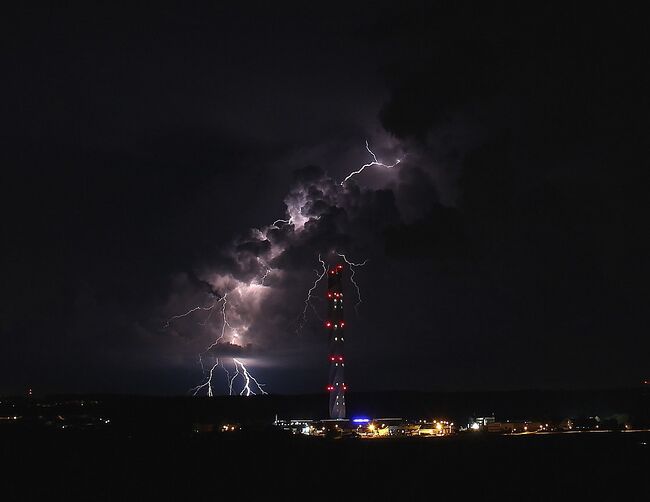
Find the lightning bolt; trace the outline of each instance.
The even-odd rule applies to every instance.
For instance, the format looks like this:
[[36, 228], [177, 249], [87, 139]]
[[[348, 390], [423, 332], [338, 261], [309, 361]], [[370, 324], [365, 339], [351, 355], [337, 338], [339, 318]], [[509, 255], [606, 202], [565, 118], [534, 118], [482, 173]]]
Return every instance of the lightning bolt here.
[[205, 311], [209, 311], [213, 310], [216, 305], [218, 304], [221, 299], [217, 299], [211, 306], [205, 307], [197, 306], [193, 308], [182, 314], [177, 315], [173, 316], [167, 320], [163, 326], [163, 330], [169, 327], [173, 321], [190, 315], [195, 312], [199, 310]]
[[[234, 384], [238, 376], [242, 375], [244, 382], [241, 390], [239, 393], [240, 396], [249, 396], [258, 394], [251, 387], [252, 383], [263, 396], [269, 394], [262, 388], [266, 385], [258, 381], [250, 372], [246, 367], [243, 362], [235, 358], [232, 359], [234, 364], [235, 372], [231, 378], [230, 373], [221, 360], [217, 358], [216, 362], [211, 368], [206, 378], [205, 382], [194, 387], [189, 390], [194, 397], [203, 389], [207, 387], [206, 395], [210, 398], [214, 396], [212, 381], [215, 368], [220, 366], [225, 373], [228, 386], [229, 395], [233, 396], [236, 392], [234, 389]], [[204, 366], [201, 359], [201, 366]]]
[[[264, 395], [269, 394], [262, 388], [264, 384], [260, 384], [248, 371], [243, 363], [237, 359], [233, 358], [233, 360], [237, 368], [237, 365], [241, 367], [245, 381], [244, 386], [239, 395], [244, 395], [248, 396], [257, 394], [249, 388], [252, 380], [263, 396]], [[240, 372], [237, 369], [237, 374]], [[232, 385], [231, 387], [231, 394], [232, 392]]]
[[341, 257], [348, 265], [351, 271], [350, 279], [351, 283], [355, 286], [357, 293], [358, 300], [354, 308], [358, 317], [358, 308], [362, 301], [361, 295], [360, 288], [358, 284], [354, 279], [355, 273], [355, 267], [361, 267], [365, 266], [368, 260], [367, 259], [360, 263], [354, 263], [348, 260], [344, 254], [336, 252], [336, 254]]
[[[219, 303], [223, 301], [223, 303], [224, 307], [227, 300], [227, 293], [220, 298], [216, 301], [214, 303], [209, 310], [210, 310], [210, 312], [204, 322], [198, 324], [205, 326], [206, 326], [211, 318], [215, 310], [215, 308]], [[215, 343], [222, 338], [224, 334], [222, 328], [222, 333], [221, 337], [219, 337]], [[209, 347], [206, 351], [214, 345], [213, 343], [213, 345]]]
[[220, 364], [218, 358], [216, 362], [212, 367], [209, 372], [208, 378], [204, 383], [197, 386], [189, 390], [193, 393], [193, 396], [196, 396], [199, 391], [207, 386], [207, 397], [213, 397], [212, 381], [213, 373], [215, 368]]
[[[260, 393], [267, 394], [262, 387], [266, 384], [259, 383], [246, 367], [240, 360], [233, 358], [235, 373], [232, 377], [221, 359], [216, 358], [216, 362], [210, 369], [204, 382], [188, 390], [195, 396], [203, 389], [207, 389], [206, 393], [208, 397], [214, 397], [213, 382], [214, 371], [218, 366], [224, 371], [230, 395], [234, 394], [233, 384], [239, 375], [243, 375], [244, 381], [243, 387], [239, 394], [248, 396], [257, 394], [251, 388], [252, 381]], [[227, 327], [231, 330], [233, 340], [239, 336], [236, 329], [230, 323], [227, 316], [228, 294], [230, 293], [225, 293], [222, 297], [217, 300], [211, 305], [206, 307], [198, 306], [193, 308], [182, 314], [174, 316], [167, 320], [164, 326], [165, 328], [169, 327], [174, 320], [188, 316], [197, 311], [211, 311], [206, 321], [200, 324], [205, 325], [217, 306], [221, 303], [222, 328], [220, 334], [204, 351], [199, 354], [199, 361], [203, 374], [205, 375], [205, 367], [203, 361], [203, 357], [225, 337]], [[268, 266], [267, 270], [259, 282], [262, 283], [271, 270]], [[237, 287], [232, 291], [237, 291]]]
[[229, 389], [229, 395], [232, 395], [233, 393], [233, 384], [235, 380], [239, 374], [239, 369], [237, 364], [235, 364], [235, 373], [231, 379], [229, 376], [229, 383], [228, 381]]
[[259, 279], [258, 283], [263, 286], [265, 285], [264, 282], [269, 274], [272, 270], [267, 264], [262, 261], [258, 259], [258, 260], [265, 268], [266, 269], [264, 273], [260, 279]]
[[[226, 327], [230, 328], [231, 330], [236, 332], [229, 323], [227, 319], [226, 313], [227, 297], [228, 293], [225, 293], [219, 301], [223, 300], [221, 312], [223, 321], [222, 322], [222, 328], [220, 336], [209, 346], [205, 349], [204, 354], [214, 347], [223, 339], [225, 335], [225, 331]], [[233, 336], [237, 336], [236, 334]]]
[[[218, 346], [227, 334], [226, 329], [230, 329], [231, 343], [239, 337], [237, 330], [230, 323], [228, 317], [228, 295], [234, 292], [241, 292], [241, 284], [206, 306], [198, 305], [181, 314], [173, 316], [166, 321], [163, 327], [168, 329], [174, 321], [191, 315], [198, 311], [209, 312], [204, 321], [198, 324], [205, 326], [209, 323], [220, 303], [221, 323], [221, 333], [204, 351], [199, 354], [199, 362], [206, 381], [189, 390], [195, 395], [202, 390], [207, 388], [207, 396], [213, 396], [213, 380], [214, 370], [219, 366], [225, 372], [229, 395], [236, 393], [234, 386], [241, 374], [244, 381], [243, 386], [239, 394], [249, 396], [255, 394], [254, 389], [263, 394], [267, 394], [263, 388], [264, 384], [259, 383], [240, 360], [233, 358], [234, 374], [231, 376], [223, 361], [218, 358], [207, 374], [203, 358], [212, 349]], [[293, 225], [296, 232], [300, 232], [309, 217], [302, 215], [302, 208], [307, 202], [307, 194], [298, 194], [296, 201], [287, 204], [286, 219], [277, 219], [269, 226], [256, 231], [266, 239], [268, 230], [272, 228], [278, 229], [286, 225]], [[319, 253], [318, 260], [322, 269], [315, 269], [316, 278], [308, 291], [304, 301], [304, 307], [300, 315], [296, 333], [299, 335], [307, 321], [307, 311], [311, 307], [319, 318], [318, 313], [312, 303], [313, 294], [321, 280], [327, 275], [327, 266]], [[352, 177], [361, 173], [368, 167], [376, 166], [391, 169], [400, 163], [402, 159], [398, 159], [391, 165], [380, 162], [366, 139], [365, 146], [367, 151], [372, 156], [372, 160], [346, 176], [340, 184], [342, 187]], [[364, 266], [368, 260], [358, 263], [354, 263], [348, 260], [344, 254], [337, 253], [349, 266], [352, 271], [350, 278], [356, 289], [358, 300], [355, 306], [355, 310], [358, 315], [358, 308], [362, 301], [359, 285], [355, 280], [355, 268]], [[258, 258], [258, 261], [265, 271], [246, 286], [256, 285], [265, 286], [265, 281], [273, 269], [266, 263]]]
[[368, 140], [366, 140], [365, 143], [367, 151], [372, 155], [373, 161], [365, 164], [357, 170], [352, 172], [346, 176], [344, 180], [339, 184], [342, 186], [351, 178], [356, 175], [362, 172], [368, 167], [377, 166], [386, 168], [391, 169], [398, 165], [401, 161], [401, 159], [397, 159], [395, 163], [391, 165], [385, 164], [379, 161], [376, 156], [372, 151], [369, 146]]
[[304, 303], [304, 308], [302, 313], [300, 317], [301, 320], [296, 330], [297, 335], [298, 333], [299, 335], [307, 320], [307, 310], [311, 304], [312, 293], [316, 288], [319, 283], [327, 273], [327, 267], [325, 263], [322, 259], [320, 253], [317, 258], [322, 267], [322, 272], [319, 272], [316, 268], [314, 271], [317, 276], [313, 284], [307, 293]]

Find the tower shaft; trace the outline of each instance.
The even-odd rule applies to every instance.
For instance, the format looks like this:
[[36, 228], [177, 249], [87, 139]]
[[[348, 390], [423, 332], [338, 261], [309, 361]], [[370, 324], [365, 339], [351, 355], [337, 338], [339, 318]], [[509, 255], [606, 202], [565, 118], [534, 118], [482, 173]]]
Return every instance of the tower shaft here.
[[348, 389], [345, 383], [344, 372], [345, 359], [344, 354], [344, 335], [345, 321], [344, 317], [342, 284], [343, 266], [337, 265], [328, 269], [328, 287], [327, 292], [328, 308], [326, 326], [329, 336], [329, 361], [330, 365], [328, 385], [329, 397], [329, 414], [331, 419], [341, 419], [346, 417], [345, 391]]

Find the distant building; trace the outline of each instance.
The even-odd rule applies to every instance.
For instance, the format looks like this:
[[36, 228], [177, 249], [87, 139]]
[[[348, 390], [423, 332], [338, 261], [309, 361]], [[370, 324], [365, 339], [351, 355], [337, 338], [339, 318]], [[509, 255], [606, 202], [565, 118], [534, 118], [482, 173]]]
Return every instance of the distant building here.
[[389, 435], [396, 436], [414, 436], [419, 434], [420, 424], [400, 424], [402, 425], [388, 426]]
[[404, 423], [404, 419], [396, 417], [386, 417], [382, 418], [378, 418], [373, 421], [375, 425], [375, 430], [378, 436], [386, 436], [393, 435], [400, 425]]
[[492, 433], [510, 433], [515, 432], [518, 424], [514, 422], [494, 422], [489, 424], [488, 424], [486, 428], [487, 432]]
[[513, 433], [536, 432], [546, 430], [549, 426], [540, 422], [531, 422], [527, 421], [521, 422], [513, 422], [507, 421], [505, 422], [495, 422], [489, 423], [486, 427], [487, 432], [492, 433]]
[[484, 429], [490, 424], [495, 422], [494, 414], [490, 416], [478, 417], [470, 417], [470, 419], [467, 428], [475, 431]]
[[445, 420], [434, 420], [429, 422], [425, 420], [421, 425], [418, 434], [422, 436], [440, 436], [449, 435], [454, 433], [454, 424], [449, 422]]
[[325, 427], [321, 428], [314, 420], [304, 419], [278, 420], [277, 416], [274, 425], [293, 434], [301, 434], [310, 435], [318, 431], [324, 432]]

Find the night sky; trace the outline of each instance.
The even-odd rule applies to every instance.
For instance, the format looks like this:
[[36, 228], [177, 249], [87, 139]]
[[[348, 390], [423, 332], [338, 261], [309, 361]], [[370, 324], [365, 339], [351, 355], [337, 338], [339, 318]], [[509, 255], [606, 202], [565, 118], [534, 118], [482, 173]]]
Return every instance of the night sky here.
[[[637, 386], [650, 373], [648, 231], [648, 43], [644, 17], [633, 11], [588, 12], [575, 7], [556, 10], [543, 4], [527, 10], [438, 2], [259, 4], [230, 2], [207, 9], [160, 10], [104, 8], [34, 9], [3, 15], [1, 188], [0, 393], [100, 392], [182, 394], [206, 380], [197, 358], [223, 330], [221, 312], [199, 311], [166, 325], [167, 320], [197, 306], [208, 307], [228, 292], [229, 323], [224, 338], [245, 348], [225, 346], [204, 354], [204, 362], [238, 356], [269, 393], [323, 392], [327, 381], [327, 335], [317, 315], [325, 316], [324, 281], [319, 285], [303, 326], [304, 299], [320, 268], [318, 254], [334, 265], [337, 251], [366, 266], [355, 271], [364, 301], [355, 314], [355, 288], [347, 281], [346, 381], [352, 392], [389, 389], [444, 390]], [[365, 140], [383, 163], [402, 162], [394, 168], [370, 167], [341, 187], [344, 176], [371, 161]], [[216, 368], [215, 393], [227, 393], [223, 371]]]

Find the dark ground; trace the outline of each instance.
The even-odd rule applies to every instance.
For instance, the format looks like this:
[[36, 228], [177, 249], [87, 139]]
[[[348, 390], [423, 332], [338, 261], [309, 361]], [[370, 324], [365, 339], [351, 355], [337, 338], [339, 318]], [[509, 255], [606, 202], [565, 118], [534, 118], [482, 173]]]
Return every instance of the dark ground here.
[[[584, 432], [565, 434], [514, 436], [468, 433], [445, 438], [336, 439], [293, 436], [270, 426], [276, 412], [280, 418], [323, 418], [326, 402], [323, 395], [196, 398], [131, 396], [53, 396], [45, 398], [1, 398], [0, 416], [20, 416], [20, 420], [0, 420], [0, 460], [2, 467], [0, 502], [12, 500], [216, 500], [231, 496], [240, 501], [257, 499], [416, 500], [604, 500], [650, 500], [647, 475], [650, 470], [650, 432]], [[623, 417], [633, 428], [650, 428], [649, 392], [646, 388], [591, 391], [549, 391], [434, 393], [392, 392], [349, 395], [349, 416], [401, 416], [405, 418], [446, 418], [462, 424], [471, 416], [495, 413], [496, 419], [563, 420], [599, 416], [604, 424], [608, 417]], [[195, 433], [204, 426], [217, 428], [225, 422], [241, 423], [241, 431], [225, 434], [217, 432]]]
[[490, 436], [478, 433], [447, 438], [410, 438], [375, 440], [309, 438], [269, 432], [248, 434], [183, 437], [155, 434], [130, 437], [103, 432], [73, 431], [43, 431], [37, 434], [8, 434], [6, 428], [1, 433], [3, 472], [2, 500], [34, 500], [42, 498], [57, 500], [216, 500], [231, 496], [237, 500], [252, 500], [261, 497], [271, 500], [314, 499], [357, 500], [379, 499], [410, 500], [451, 498], [455, 500], [601, 500], [605, 498], [646, 501], [650, 495], [647, 478], [650, 456], [650, 433], [586, 433], [526, 436]]

